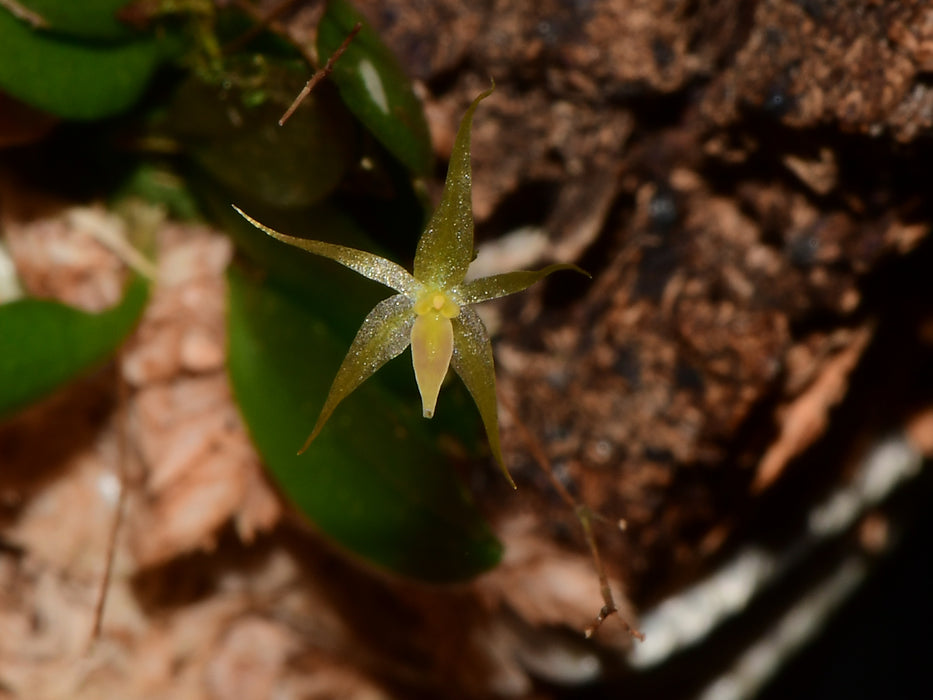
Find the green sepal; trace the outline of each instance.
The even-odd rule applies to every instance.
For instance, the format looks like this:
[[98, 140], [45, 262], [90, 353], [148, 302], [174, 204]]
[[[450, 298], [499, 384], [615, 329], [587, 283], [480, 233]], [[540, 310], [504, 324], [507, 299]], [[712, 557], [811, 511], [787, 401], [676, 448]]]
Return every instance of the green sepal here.
[[316, 438], [339, 403], [348, 396], [387, 362], [402, 353], [409, 345], [413, 320], [411, 312], [412, 302], [406, 295], [398, 294], [382, 301], [369, 313], [341, 363], [313, 429], [298, 453], [303, 453]]
[[470, 134], [473, 114], [481, 101], [492, 93], [492, 86], [472, 102], [461, 121], [456, 137], [439, 205], [430, 219], [417, 247], [414, 263], [414, 276], [420, 281], [445, 289], [462, 282], [473, 257], [473, 220], [471, 190]]
[[233, 205], [236, 211], [254, 226], [274, 238], [295, 247], [332, 260], [372, 280], [385, 285], [398, 292], [408, 294], [416, 288], [418, 282], [400, 265], [375, 254], [336, 244], [291, 236], [283, 234], [260, 223]]
[[536, 271], [516, 271], [494, 275], [470, 281], [465, 283], [459, 287], [459, 303], [466, 304], [478, 303], [491, 300], [523, 291], [554, 272], [561, 270], [572, 270], [591, 278], [589, 273], [573, 264], [565, 263], [558, 263]]
[[491, 344], [488, 333], [480, 317], [470, 307], [462, 307], [459, 317], [453, 319], [454, 349], [450, 364], [466, 386], [476, 405], [485, 428], [492, 453], [509, 483], [513, 488], [517, 488], [507, 468], [502, 454], [499, 433], [494, 361]]

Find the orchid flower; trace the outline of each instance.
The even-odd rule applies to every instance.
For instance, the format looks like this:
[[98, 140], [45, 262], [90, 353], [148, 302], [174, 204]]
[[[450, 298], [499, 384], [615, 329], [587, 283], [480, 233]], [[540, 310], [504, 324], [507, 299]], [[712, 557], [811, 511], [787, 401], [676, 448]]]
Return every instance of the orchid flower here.
[[450, 365], [461, 378], [477, 405], [493, 454], [510, 484], [515, 486], [502, 457], [499, 436], [493, 355], [490, 339], [483, 322], [470, 305], [520, 292], [556, 270], [571, 269], [587, 274], [573, 264], [554, 264], [537, 271], [515, 271], [465, 282], [466, 273], [473, 258], [473, 222], [471, 196], [470, 135], [472, 115], [480, 101], [492, 93], [492, 87], [474, 99], [461, 122], [456, 138], [441, 200], [417, 245], [413, 275], [399, 265], [375, 254], [335, 244], [289, 236], [269, 228], [234, 207], [251, 224], [280, 241], [330, 259], [398, 292], [380, 303], [366, 317], [336, 375], [319, 416], [299, 455], [308, 448], [340, 402], [388, 361], [411, 346], [415, 378], [422, 398], [423, 416], [430, 419], [434, 414], [440, 388]]

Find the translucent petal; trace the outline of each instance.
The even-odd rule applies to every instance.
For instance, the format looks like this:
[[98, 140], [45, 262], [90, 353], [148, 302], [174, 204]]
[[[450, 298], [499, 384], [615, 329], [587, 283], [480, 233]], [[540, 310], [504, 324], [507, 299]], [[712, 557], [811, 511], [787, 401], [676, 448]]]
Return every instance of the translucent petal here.
[[411, 333], [411, 342], [413, 363], [417, 384], [422, 397], [424, 417], [429, 418], [433, 417], [440, 388], [449, 367], [453, 349], [453, 336], [451, 319], [437, 312], [419, 315], [414, 322]]
[[407, 348], [410, 342], [411, 330], [415, 316], [412, 310], [413, 302], [406, 295], [400, 294], [381, 301], [366, 317], [338, 371], [314, 428], [299, 453], [303, 452], [317, 436], [338, 404], [389, 360], [397, 356]]
[[476, 98], [467, 110], [458, 129], [441, 200], [419, 241], [414, 262], [414, 277], [420, 281], [443, 289], [447, 289], [463, 280], [473, 256], [473, 222], [471, 192], [470, 133], [473, 114], [480, 101], [492, 93], [492, 87]]
[[459, 316], [452, 320], [454, 339], [454, 348], [451, 364], [468, 389], [476, 404], [485, 427], [491, 449], [505, 476], [514, 489], [516, 486], [505, 465], [501, 450], [498, 423], [494, 365], [491, 343], [485, 327], [478, 315], [468, 307], [463, 307]]
[[245, 213], [234, 205], [234, 209], [254, 226], [276, 239], [293, 246], [335, 261], [370, 279], [385, 285], [403, 294], [412, 294], [419, 286], [412, 275], [400, 265], [375, 254], [344, 246], [313, 240], [304, 239], [280, 233], [262, 224]]
[[466, 282], [457, 289], [457, 300], [462, 304], [471, 304], [485, 301], [520, 292], [552, 273], [561, 270], [573, 270], [589, 277], [589, 274], [574, 264], [554, 264], [537, 271], [517, 271], [495, 275]]

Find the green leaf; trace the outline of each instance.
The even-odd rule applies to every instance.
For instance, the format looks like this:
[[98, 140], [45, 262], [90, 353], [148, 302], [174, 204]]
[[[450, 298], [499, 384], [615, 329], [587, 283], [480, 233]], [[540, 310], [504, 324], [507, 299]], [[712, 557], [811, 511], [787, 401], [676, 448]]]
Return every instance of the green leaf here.
[[0, 306], [0, 415], [8, 414], [53, 392], [56, 388], [105, 360], [132, 330], [144, 308], [148, 295], [148, 284], [138, 275], [129, 284], [123, 299], [117, 306], [98, 314], [87, 313], [54, 301], [31, 299], [22, 299]]
[[58, 36], [35, 30], [15, 18], [5, 10], [0, 9], [0, 89], [34, 107], [67, 119], [92, 120], [114, 115], [127, 110], [140, 98], [156, 68], [177, 51], [178, 43], [174, 37], [145, 36], [130, 42], [101, 44]]
[[14, 0], [23, 8], [43, 19], [42, 27], [53, 32], [88, 38], [111, 39], [120, 39], [132, 36], [133, 29], [120, 20], [118, 14], [120, 10], [135, 0]]
[[412, 578], [435, 582], [463, 580], [487, 570], [499, 561], [502, 549], [466, 495], [439, 444], [436, 422], [427, 429], [411, 406], [388, 389], [382, 373], [364, 383], [353, 396], [343, 402], [309, 452], [295, 456], [319, 412], [334, 373], [346, 351], [350, 339], [334, 333], [315, 308], [340, 303], [340, 295], [301, 297], [266, 275], [261, 281], [234, 267], [229, 272], [229, 368], [235, 395], [260, 453], [285, 494], [317, 528], [351, 552], [377, 566]]
[[169, 132], [186, 147], [188, 154], [211, 176], [238, 195], [244, 195], [276, 207], [301, 207], [320, 201], [335, 188], [354, 159], [357, 135], [351, 118], [331, 87], [320, 86], [307, 98], [284, 126], [277, 125], [279, 119], [305, 84], [307, 78], [304, 63], [256, 56], [229, 59], [224, 75], [215, 83], [193, 74], [176, 92], [165, 125]]
[[334, 54], [359, 22], [363, 27], [334, 65], [332, 79], [337, 85], [343, 100], [352, 112], [386, 148], [415, 175], [429, 176], [433, 159], [429, 133], [420, 102], [413, 92], [408, 79], [392, 53], [372, 28], [351, 4], [343, 0], [331, 0], [318, 26], [317, 49], [322, 62]]
[[187, 221], [196, 219], [200, 216], [197, 203], [188, 188], [187, 183], [166, 165], [147, 161], [141, 163], [125, 176], [119, 186], [111, 195], [111, 201], [118, 201], [131, 197], [137, 197], [149, 203], [161, 206], [171, 218]]

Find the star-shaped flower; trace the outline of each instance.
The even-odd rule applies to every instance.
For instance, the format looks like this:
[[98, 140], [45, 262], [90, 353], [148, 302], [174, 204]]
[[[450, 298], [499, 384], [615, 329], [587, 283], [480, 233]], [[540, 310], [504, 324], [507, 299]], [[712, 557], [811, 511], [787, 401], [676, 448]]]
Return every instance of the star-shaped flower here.
[[424, 417], [433, 417], [440, 388], [450, 365], [462, 379], [478, 407], [493, 454], [511, 485], [515, 486], [502, 457], [499, 437], [493, 356], [489, 335], [482, 321], [470, 305], [520, 292], [554, 271], [568, 268], [587, 274], [573, 264], [556, 264], [537, 271], [515, 271], [465, 282], [466, 273], [473, 256], [473, 222], [471, 196], [470, 137], [472, 116], [480, 101], [492, 93], [492, 87], [474, 99], [463, 118], [457, 134], [441, 200], [417, 245], [413, 274], [391, 261], [368, 252], [334, 244], [289, 236], [270, 229], [234, 207], [250, 223], [280, 241], [333, 260], [398, 292], [378, 304], [366, 317], [336, 375], [319, 416], [299, 455], [317, 436], [339, 403], [389, 360], [411, 346], [415, 377], [422, 399]]

